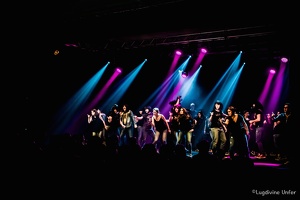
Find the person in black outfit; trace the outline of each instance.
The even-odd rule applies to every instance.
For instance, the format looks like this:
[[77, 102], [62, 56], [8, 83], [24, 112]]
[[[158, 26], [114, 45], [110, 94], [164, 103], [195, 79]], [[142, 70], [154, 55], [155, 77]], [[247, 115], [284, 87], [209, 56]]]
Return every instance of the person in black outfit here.
[[105, 122], [101, 115], [101, 112], [96, 109], [92, 109], [90, 114], [87, 115], [88, 129], [88, 134], [86, 135], [85, 142], [89, 143], [87, 142], [91, 139], [93, 138], [91, 137], [97, 137], [101, 139], [102, 141], [103, 137], [103, 131], [105, 124]]
[[122, 128], [120, 122], [120, 115], [119, 108], [118, 104], [114, 104], [109, 112], [109, 114], [107, 114], [112, 116], [112, 120], [113, 126], [116, 126], [117, 128], [117, 136], [119, 141], [120, 137], [120, 133]]
[[266, 154], [264, 146], [264, 123], [264, 108], [262, 104], [258, 101], [257, 101], [253, 103], [251, 109], [251, 114], [252, 116], [250, 121], [249, 119], [250, 126], [254, 131], [255, 129], [255, 142], [257, 150], [255, 151], [257, 152], [255, 157], [259, 159], [263, 159], [266, 158]]
[[[209, 133], [210, 131], [207, 126], [207, 121], [206, 117], [201, 109], [200, 111], [198, 111], [196, 116], [194, 119], [195, 127], [194, 125], [193, 140], [193, 144], [198, 144], [200, 141], [205, 140], [210, 141], [211, 138], [210, 137]], [[197, 146], [195, 145], [193, 145], [195, 149], [192, 150], [197, 150]]]
[[[292, 108], [291, 103], [285, 103], [283, 108], [283, 112], [276, 116], [272, 113], [272, 120], [275, 124], [274, 130], [273, 132], [274, 144], [279, 154], [279, 160], [284, 162], [285, 165], [291, 164], [291, 162], [295, 161], [297, 149], [296, 148], [297, 143], [293, 143], [296, 141], [293, 136], [292, 133], [294, 133], [293, 126], [295, 129], [296, 125], [296, 121], [292, 114]], [[287, 158], [283, 159], [284, 155]]]
[[157, 108], [153, 108], [152, 112], [153, 114], [151, 120], [152, 125], [155, 132], [155, 137], [152, 143], [153, 144], [154, 144], [157, 150], [158, 153], [162, 145], [167, 144], [167, 134], [171, 132], [169, 125], [164, 115], [160, 113], [160, 112], [159, 108], [155, 107]]
[[241, 114], [238, 114], [235, 107], [230, 105], [227, 109], [227, 113], [228, 115], [224, 123], [227, 127], [227, 130], [230, 137], [230, 146], [229, 150], [230, 156], [232, 159], [234, 156], [238, 156], [244, 158], [250, 158], [250, 153], [248, 145], [248, 135], [250, 134], [248, 125], [247, 124], [244, 118]]
[[138, 138], [138, 144], [142, 147], [146, 144], [151, 143], [153, 142], [155, 134], [153, 129], [152, 122], [152, 114], [151, 110], [152, 110], [151, 106], [145, 106], [142, 114], [138, 116], [136, 116], [136, 118], [138, 121], [137, 123], [139, 129], [139, 125], [140, 126]]
[[187, 110], [186, 108], [181, 107], [180, 109], [178, 118], [179, 122], [179, 127], [178, 144], [182, 144], [187, 150], [190, 157], [192, 156], [192, 135], [194, 131], [194, 120]]
[[115, 122], [114, 120], [118, 120], [115, 118], [113, 118], [113, 112], [109, 112], [105, 121], [105, 127], [103, 131], [103, 133], [105, 140], [106, 146], [109, 147], [117, 148], [118, 146], [119, 136], [118, 127], [119, 121]]

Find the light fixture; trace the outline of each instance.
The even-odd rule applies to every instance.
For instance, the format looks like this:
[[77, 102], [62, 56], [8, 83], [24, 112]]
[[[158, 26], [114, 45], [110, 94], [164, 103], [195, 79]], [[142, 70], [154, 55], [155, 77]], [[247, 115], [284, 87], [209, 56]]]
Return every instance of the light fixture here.
[[184, 79], [185, 78], [188, 76], [188, 72], [184, 71], [183, 71], [181, 75]]
[[285, 57], [282, 57], [281, 60], [283, 63], [287, 63], [288, 61], [289, 60]]
[[116, 68], [116, 70], [118, 73], [122, 73], [122, 69], [120, 68]]
[[207, 49], [203, 48], [201, 48], [201, 52], [205, 54], [207, 53]]
[[176, 55], [182, 55], [182, 52], [180, 50], [176, 50], [175, 54], [176, 52]]

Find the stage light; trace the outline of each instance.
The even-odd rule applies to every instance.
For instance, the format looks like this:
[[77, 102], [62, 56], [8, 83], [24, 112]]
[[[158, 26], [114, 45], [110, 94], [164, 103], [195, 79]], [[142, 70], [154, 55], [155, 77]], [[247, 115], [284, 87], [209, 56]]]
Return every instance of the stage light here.
[[122, 70], [121, 68], [117, 68], [116, 70], [119, 74], [120, 72], [121, 74]]
[[288, 59], [284, 57], [282, 57], [281, 60], [283, 63], [287, 63], [288, 61]]
[[206, 52], [207, 54], [207, 50], [205, 48], [201, 48], [201, 52], [205, 54]]
[[177, 50], [176, 53], [176, 55], [181, 55], [183, 53], [181, 51]]
[[184, 79], [185, 78], [188, 76], [188, 72], [184, 71], [183, 71], [181, 75]]

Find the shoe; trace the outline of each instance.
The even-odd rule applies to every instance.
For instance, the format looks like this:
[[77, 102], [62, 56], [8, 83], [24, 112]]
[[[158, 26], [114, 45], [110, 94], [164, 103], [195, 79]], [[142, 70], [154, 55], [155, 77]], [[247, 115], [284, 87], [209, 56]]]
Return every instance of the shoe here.
[[257, 156], [254, 156], [258, 159], [265, 159], [267, 157], [264, 155], [259, 153]]
[[289, 162], [288, 160], [284, 162], [283, 165], [289, 165], [290, 164], [290, 160]]
[[227, 160], [231, 160], [233, 159], [229, 156], [225, 156], [221, 159], [222, 161]]
[[190, 154], [187, 154], [187, 158], [188, 157], [192, 158], [193, 157], [192, 153], [188, 153]]
[[281, 161], [283, 159], [279, 157], [278, 157], [274, 159], [276, 160], [274, 161]]

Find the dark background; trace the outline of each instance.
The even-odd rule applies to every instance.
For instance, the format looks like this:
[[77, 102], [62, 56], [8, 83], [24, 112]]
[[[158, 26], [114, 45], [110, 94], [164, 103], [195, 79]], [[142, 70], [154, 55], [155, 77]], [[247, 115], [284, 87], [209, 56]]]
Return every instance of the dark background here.
[[[295, 14], [292, 10], [293, 5], [267, 5], [255, 2], [232, 5], [226, 2], [217, 2], [213, 1], [209, 3], [181, 0], [183, 1], [91, 1], [56, 1], [36, 3], [21, 3], [12, 10], [7, 16], [14, 17], [10, 29], [14, 34], [9, 50], [12, 54], [8, 68], [13, 75], [14, 80], [13, 89], [9, 93], [15, 99], [14, 104], [22, 113], [23, 123], [18, 123], [17, 130], [22, 130], [27, 127], [36, 132], [42, 132], [46, 130], [59, 108], [92, 76], [108, 61], [111, 62], [109, 70], [119, 67], [123, 68], [125, 74], [133, 69], [147, 57], [148, 61], [133, 85], [121, 100], [129, 102], [137, 91], [141, 97], [134, 102], [137, 107], [161, 84], [172, 61], [174, 49], [181, 48], [185, 53], [182, 59], [189, 55], [196, 55], [199, 47], [207, 47], [209, 51], [202, 63], [204, 67], [199, 78], [199, 83], [209, 92], [232, 62], [240, 50], [245, 51], [241, 61], [247, 63], [233, 101], [234, 103], [246, 106], [259, 96], [270, 66], [278, 68], [280, 63], [280, 57], [285, 56], [289, 58], [290, 75], [289, 79], [291, 90], [285, 100], [295, 102], [295, 91], [294, 86], [296, 82], [296, 52], [297, 36], [294, 26]], [[107, 75], [95, 90], [96, 92], [105, 84]], [[54, 49], [60, 49], [60, 56], [53, 56]], [[66, 47], [65, 44], [74, 44], [78, 47]]]

